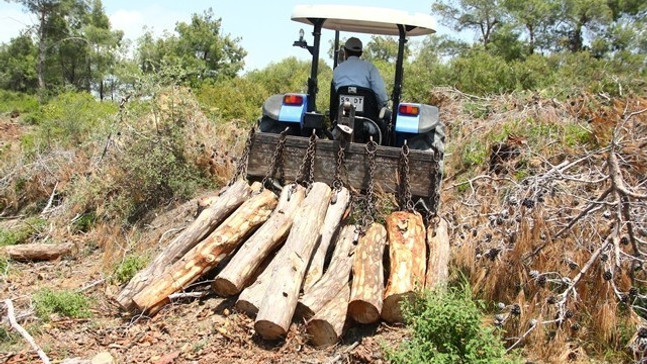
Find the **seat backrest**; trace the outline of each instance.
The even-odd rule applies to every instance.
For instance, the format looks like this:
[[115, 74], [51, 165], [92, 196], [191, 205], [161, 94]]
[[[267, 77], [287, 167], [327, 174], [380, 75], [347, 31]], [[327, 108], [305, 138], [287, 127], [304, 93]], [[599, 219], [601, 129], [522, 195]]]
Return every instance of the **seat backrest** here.
[[340, 86], [332, 97], [331, 112], [330, 114], [332, 119], [336, 119], [337, 117], [339, 106], [342, 102], [347, 101], [354, 105], [356, 110], [355, 114], [359, 116], [363, 116], [371, 119], [377, 122], [379, 118], [379, 108], [375, 94], [371, 89], [357, 86]]

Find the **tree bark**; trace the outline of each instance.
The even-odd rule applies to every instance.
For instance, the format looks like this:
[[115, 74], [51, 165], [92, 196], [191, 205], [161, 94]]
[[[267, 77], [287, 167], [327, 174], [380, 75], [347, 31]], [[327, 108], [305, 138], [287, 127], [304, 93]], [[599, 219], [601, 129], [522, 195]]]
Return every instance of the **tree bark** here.
[[355, 226], [353, 225], [346, 225], [341, 230], [336, 241], [336, 246], [329, 266], [326, 272], [318, 282], [302, 296], [298, 303], [297, 310], [297, 316], [309, 319], [322, 309], [336, 294], [343, 286], [348, 284], [353, 263]]
[[277, 203], [277, 196], [267, 189], [252, 197], [241, 206], [205, 239], [188, 252], [178, 261], [166, 269], [162, 275], [155, 277], [151, 283], [135, 296], [132, 299], [140, 310], [153, 314], [167, 301], [169, 295], [182, 289], [213, 268], [229, 254], [259, 225], [266, 221]]
[[287, 249], [282, 258], [281, 264], [276, 265], [261, 304], [255, 323], [254, 328], [263, 338], [271, 340], [278, 339], [286, 335], [296, 308], [299, 293], [308, 263], [311, 257], [317, 241], [320, 237], [320, 233], [329, 203], [331, 192], [330, 187], [323, 183], [315, 182], [296, 215], [294, 223], [286, 242]]
[[260, 184], [255, 184], [250, 188], [246, 181], [239, 180], [223, 192], [218, 199], [212, 203], [181, 233], [163, 250], [149, 266], [135, 275], [119, 294], [117, 300], [124, 309], [132, 311], [137, 308], [131, 298], [138, 293], [156, 277], [160, 276], [168, 266], [176, 262], [210, 233], [229, 215], [245, 201], [252, 194], [252, 189], [256, 190], [260, 188]]
[[265, 259], [286, 237], [292, 225], [294, 215], [305, 196], [305, 190], [302, 186], [298, 186], [294, 193], [291, 192], [292, 186], [290, 185], [283, 188], [277, 207], [269, 218], [242, 246], [214, 280], [213, 289], [218, 295], [229, 296], [237, 294], [249, 283], [254, 274]]
[[54, 244], [32, 243], [30, 244], [23, 244], [6, 246], [4, 250], [8, 254], [11, 259], [18, 261], [33, 261], [54, 260], [64, 255], [71, 253], [75, 245], [71, 243]]
[[383, 225], [374, 222], [367, 230], [365, 235], [360, 237], [358, 244], [355, 250], [354, 258], [352, 268], [352, 279], [350, 300], [348, 309], [349, 315], [356, 321], [363, 324], [369, 324], [379, 321], [383, 303], [384, 282], [383, 267], [383, 257], [387, 234], [386, 230]]
[[317, 347], [321, 348], [331, 346], [337, 343], [342, 335], [347, 316], [350, 291], [350, 287], [347, 282], [337, 293], [334, 298], [330, 301], [307, 323], [306, 328], [313, 344]]
[[403, 318], [400, 305], [402, 300], [413, 295], [414, 291], [422, 289], [425, 279], [426, 257], [425, 229], [421, 214], [399, 211], [393, 213], [387, 217], [386, 222], [388, 234], [389, 246], [390, 274], [384, 296], [384, 304], [381, 315], [383, 319], [391, 323], [402, 322]]
[[425, 289], [433, 289], [436, 287], [442, 287], [446, 285], [448, 278], [448, 268], [450, 257], [450, 245], [449, 241], [447, 221], [441, 218], [436, 229], [430, 226], [427, 230], [427, 243], [429, 250], [429, 255], [425, 279]]
[[272, 272], [276, 269], [278, 265], [283, 264], [284, 260], [283, 256], [287, 254], [286, 251], [290, 249], [284, 245], [274, 257], [269, 257], [270, 261], [262, 272], [254, 281], [250, 286], [242, 290], [235, 305], [236, 309], [245, 313], [250, 317], [255, 317], [258, 313], [262, 301], [268, 286], [272, 277]]
[[321, 231], [321, 240], [310, 262], [304, 282], [303, 290], [306, 292], [322, 277], [324, 269], [324, 262], [334, 235], [338, 231], [339, 225], [350, 201], [350, 193], [346, 188], [342, 188], [337, 194], [335, 203], [329, 205]]

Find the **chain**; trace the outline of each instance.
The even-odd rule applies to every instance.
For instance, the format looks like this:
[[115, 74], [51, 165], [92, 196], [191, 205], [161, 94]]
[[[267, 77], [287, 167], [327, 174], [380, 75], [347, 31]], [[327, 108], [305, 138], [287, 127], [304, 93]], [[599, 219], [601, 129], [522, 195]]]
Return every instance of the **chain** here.
[[430, 212], [429, 210], [427, 218], [430, 224], [436, 227], [439, 220], [439, 216], [438, 212], [440, 201], [440, 187], [442, 179], [442, 172], [439, 167], [440, 167], [440, 162], [442, 158], [440, 153], [434, 149], [434, 158], [433, 156], [434, 163], [431, 171], [430, 172], [430, 177], [433, 179], [434, 183], [430, 204]]
[[292, 187], [292, 194], [296, 189], [297, 183], [302, 185], [306, 187], [308, 193], [314, 180], [314, 168], [316, 149], [316, 143], [317, 137], [314, 130], [310, 138], [306, 153], [303, 158], [301, 164], [299, 168], [299, 175], [298, 175], [295, 183]]
[[246, 175], [247, 171], [247, 166], [249, 154], [253, 140], [256, 128], [252, 127], [249, 132], [248, 137], [246, 141], [245, 146], [241, 155], [237, 162], [237, 166], [236, 171], [234, 175], [230, 181], [229, 180], [228, 186], [231, 186], [237, 180], [242, 176]]
[[262, 181], [262, 188], [266, 187], [269, 180], [273, 178], [277, 170], [277, 167], [282, 166], [282, 162], [283, 152], [285, 146], [287, 134], [289, 127], [287, 127], [280, 133], [279, 140], [275, 148], [270, 166], [267, 172]]
[[331, 199], [331, 205], [336, 203], [338, 193], [340, 192], [343, 186], [342, 175], [342, 171], [344, 167], [345, 154], [343, 146], [343, 142], [344, 134], [339, 141], [338, 147], [337, 158], [335, 168], [335, 175], [332, 184], [333, 189], [334, 193]]
[[410, 181], [410, 170], [408, 156], [410, 152], [408, 145], [406, 140], [401, 149], [400, 170], [399, 168], [400, 176], [399, 174], [401, 186], [400, 189], [401, 194], [400, 199], [400, 206], [405, 210], [412, 212], [414, 211], [414, 205], [412, 201], [412, 197]]
[[371, 140], [367, 143], [365, 148], [367, 153], [369, 178], [366, 193], [366, 213], [362, 220], [362, 232], [366, 233], [365, 232], [368, 227], [374, 222], [375, 207], [374, 202], [374, 176], [376, 167], [375, 156], [377, 147], [377, 143], [376, 143], [371, 136]]

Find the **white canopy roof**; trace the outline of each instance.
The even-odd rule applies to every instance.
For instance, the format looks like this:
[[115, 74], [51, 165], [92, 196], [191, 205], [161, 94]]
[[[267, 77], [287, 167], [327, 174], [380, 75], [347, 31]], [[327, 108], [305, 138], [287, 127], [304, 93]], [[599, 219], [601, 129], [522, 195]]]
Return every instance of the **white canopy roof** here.
[[398, 24], [404, 25], [406, 29], [413, 28], [407, 31], [407, 35], [414, 36], [430, 34], [435, 32], [436, 23], [430, 15], [383, 8], [340, 5], [297, 5], [294, 9], [291, 16], [292, 20], [308, 24], [313, 24], [308, 18], [317, 18], [326, 19], [322, 28], [342, 31], [399, 36]]

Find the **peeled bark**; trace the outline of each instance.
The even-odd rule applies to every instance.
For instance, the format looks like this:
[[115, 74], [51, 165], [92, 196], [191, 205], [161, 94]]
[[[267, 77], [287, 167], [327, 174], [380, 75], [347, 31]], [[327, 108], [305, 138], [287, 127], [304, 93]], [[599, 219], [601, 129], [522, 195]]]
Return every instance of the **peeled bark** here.
[[447, 284], [448, 276], [448, 268], [450, 257], [450, 247], [447, 224], [446, 220], [441, 218], [435, 230], [432, 226], [427, 229], [427, 244], [429, 248], [429, 258], [427, 264], [427, 269], [425, 279], [425, 288], [430, 289], [437, 287], [442, 287]]
[[278, 205], [270, 217], [241, 247], [215, 279], [212, 288], [218, 295], [229, 296], [237, 294], [249, 283], [254, 274], [265, 259], [286, 237], [292, 225], [294, 215], [298, 207], [305, 197], [305, 189], [300, 185], [292, 194], [292, 185], [283, 188]]
[[299, 293], [308, 263], [311, 257], [317, 241], [320, 237], [320, 232], [329, 202], [331, 190], [325, 183], [314, 183], [312, 187], [294, 219], [294, 223], [286, 242], [286, 252], [282, 256], [281, 264], [277, 264], [272, 271], [272, 277], [263, 298], [255, 323], [254, 328], [263, 338], [273, 340], [278, 339], [286, 335], [296, 308]]
[[361, 236], [355, 250], [354, 259], [352, 267], [352, 277], [351, 292], [348, 311], [350, 317], [356, 321], [363, 324], [369, 324], [379, 321], [383, 303], [384, 282], [383, 267], [383, 257], [387, 234], [386, 230], [383, 225], [374, 222], [367, 230], [365, 235]]
[[331, 346], [337, 343], [342, 335], [347, 316], [350, 291], [350, 287], [348, 283], [337, 292], [334, 298], [330, 301], [307, 323], [306, 328], [313, 344], [317, 347], [322, 348]]
[[213, 268], [245, 240], [244, 239], [259, 225], [266, 221], [277, 203], [277, 196], [269, 190], [264, 191], [250, 198], [219, 226], [205, 239], [188, 252], [184, 257], [166, 269], [163, 274], [155, 278], [151, 283], [135, 296], [133, 300], [139, 309], [153, 315], [167, 301], [169, 295], [182, 289]]
[[145, 287], [149, 285], [153, 279], [160, 276], [168, 266], [176, 262], [210, 233], [251, 195], [252, 191], [260, 188], [260, 184], [256, 183], [251, 187], [245, 181], [239, 180], [223, 192], [216, 201], [212, 202], [203, 212], [164, 249], [148, 267], [137, 273], [120, 293], [117, 300], [124, 309], [131, 311], [137, 308], [132, 299], [138, 293]]
[[399, 211], [393, 213], [387, 217], [386, 222], [388, 234], [389, 246], [390, 273], [384, 296], [384, 304], [381, 315], [383, 319], [391, 323], [404, 321], [401, 310], [401, 302], [405, 299], [412, 296], [415, 291], [423, 288], [425, 277], [426, 257], [425, 229], [421, 214]]
[[272, 278], [272, 273], [276, 268], [279, 265], [284, 263], [284, 256], [289, 249], [284, 245], [274, 257], [267, 257], [271, 260], [266, 267], [254, 281], [250, 286], [242, 290], [235, 305], [236, 309], [245, 313], [251, 317], [255, 317], [258, 313], [262, 301], [268, 286]]
[[304, 282], [303, 289], [306, 293], [323, 275], [324, 267], [324, 262], [334, 234], [338, 231], [339, 225], [350, 201], [350, 194], [348, 190], [342, 187], [340, 191], [336, 192], [336, 199], [335, 204], [331, 203], [327, 211], [321, 231], [321, 240], [310, 262]]
[[330, 264], [326, 272], [321, 278], [310, 290], [306, 291], [299, 301], [297, 308], [297, 315], [304, 318], [309, 319], [322, 309], [322, 307], [335, 297], [336, 293], [350, 281], [350, 274], [353, 263], [354, 250], [355, 246], [354, 241], [355, 229], [355, 225], [347, 225], [342, 228], [338, 236]]
[[71, 243], [54, 244], [32, 243], [30, 244], [23, 244], [6, 246], [4, 249], [10, 258], [17, 261], [48, 261], [57, 259], [64, 255], [71, 253], [75, 245]]

